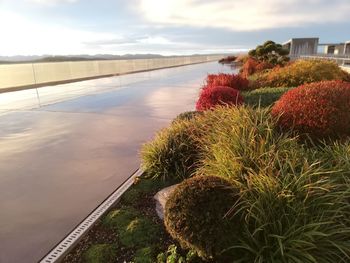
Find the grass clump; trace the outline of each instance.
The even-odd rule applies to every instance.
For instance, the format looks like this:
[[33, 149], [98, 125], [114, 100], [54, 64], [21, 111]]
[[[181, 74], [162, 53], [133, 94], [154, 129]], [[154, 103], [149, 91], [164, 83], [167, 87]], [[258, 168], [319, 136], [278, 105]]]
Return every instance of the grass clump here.
[[199, 146], [196, 141], [196, 137], [198, 132], [195, 118], [191, 120], [182, 120], [171, 124], [171, 126], [158, 132], [154, 140], [143, 145], [141, 152], [141, 167], [146, 172], [148, 177], [166, 180], [179, 180], [190, 177], [195, 170], [196, 169], [199, 156]]
[[123, 207], [123, 208], [111, 211], [104, 219], [103, 223], [108, 227], [116, 230], [118, 234], [119, 239], [122, 244], [127, 247], [136, 247], [140, 248], [154, 243], [157, 239], [161, 232], [160, 226], [156, 224], [150, 219], [134, 209], [129, 207]]
[[114, 262], [116, 257], [116, 250], [115, 245], [111, 244], [96, 244], [94, 245], [93, 245], [85, 252], [83, 256], [84, 258], [84, 262], [89, 263], [99, 263]]
[[279, 161], [275, 159], [276, 152], [285, 159], [295, 163], [295, 170], [300, 166], [300, 162], [303, 158], [304, 149], [298, 142], [297, 138], [289, 136], [291, 134], [280, 134], [276, 127], [276, 120], [271, 115], [269, 109], [245, 107], [235, 108], [229, 108], [221, 107], [214, 111], [206, 112], [201, 123], [204, 129], [211, 130], [200, 138], [200, 144], [205, 146], [202, 151], [201, 165], [198, 170], [198, 174], [209, 175], [215, 175], [234, 180], [245, 180], [244, 175], [261, 169], [272, 170], [278, 172], [280, 165]]
[[281, 88], [276, 88], [264, 87], [266, 88], [255, 89], [257, 90], [247, 91], [242, 93], [243, 98], [246, 105], [254, 106], [255, 107], [260, 105], [260, 107], [267, 107], [273, 105], [284, 93], [290, 89], [291, 88], [279, 87]]
[[180, 113], [173, 121], [173, 123], [179, 121], [185, 120], [189, 121], [198, 116], [202, 114], [202, 112], [200, 111], [185, 111], [187, 112]]
[[262, 169], [257, 173], [252, 173], [246, 177], [246, 181], [240, 185], [241, 192], [240, 209], [234, 210], [245, 218], [245, 222], [241, 225], [242, 231], [239, 235], [235, 245], [231, 247], [240, 257], [241, 262], [325, 262], [348, 262], [350, 258], [350, 242], [348, 237], [350, 233], [349, 218], [349, 202], [350, 192], [348, 187], [338, 183], [338, 174], [315, 163], [304, 162], [302, 171], [296, 172], [290, 161], [281, 159], [285, 163], [281, 167], [279, 175]]

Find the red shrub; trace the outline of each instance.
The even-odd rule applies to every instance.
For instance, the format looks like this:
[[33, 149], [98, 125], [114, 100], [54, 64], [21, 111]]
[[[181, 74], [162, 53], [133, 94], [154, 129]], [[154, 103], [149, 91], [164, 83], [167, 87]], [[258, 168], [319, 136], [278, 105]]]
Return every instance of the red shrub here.
[[218, 105], [239, 105], [243, 103], [243, 99], [240, 94], [238, 90], [229, 87], [221, 86], [209, 86], [203, 89], [202, 89], [198, 100], [196, 104], [196, 108], [198, 111], [202, 111], [206, 110], [211, 109]]
[[337, 80], [325, 81], [307, 84], [300, 86], [285, 93], [276, 103], [272, 109], [272, 113], [275, 117], [281, 115], [278, 122], [279, 126], [283, 129], [291, 129], [302, 134], [309, 134], [310, 137], [315, 139], [340, 138], [350, 136], [350, 83]]
[[248, 58], [241, 68], [241, 75], [246, 78], [255, 73], [260, 72], [264, 70], [273, 68], [274, 66], [271, 64], [267, 62], [259, 61], [253, 58]]
[[245, 78], [241, 77], [240, 75], [219, 73], [221, 74], [208, 74], [207, 76], [206, 83], [207, 81], [207, 86], [224, 86], [233, 88], [239, 90], [246, 90], [248, 89], [249, 81]]

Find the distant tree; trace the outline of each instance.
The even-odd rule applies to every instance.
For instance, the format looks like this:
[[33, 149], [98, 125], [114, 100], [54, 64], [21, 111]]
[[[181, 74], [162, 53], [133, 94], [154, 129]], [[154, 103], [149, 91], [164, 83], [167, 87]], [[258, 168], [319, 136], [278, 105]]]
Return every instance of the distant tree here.
[[250, 50], [248, 53], [249, 56], [261, 61], [267, 62], [274, 65], [282, 65], [289, 61], [289, 57], [288, 56], [289, 52], [288, 50], [283, 48], [281, 44], [278, 44], [273, 41], [269, 40], [270, 41], [266, 41], [263, 45], [259, 45], [254, 49]]

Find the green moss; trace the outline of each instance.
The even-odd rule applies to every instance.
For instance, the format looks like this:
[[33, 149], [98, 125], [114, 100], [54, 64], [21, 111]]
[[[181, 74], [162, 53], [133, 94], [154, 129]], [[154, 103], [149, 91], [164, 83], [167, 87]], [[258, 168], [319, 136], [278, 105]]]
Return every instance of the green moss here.
[[116, 249], [115, 245], [111, 244], [95, 244], [90, 247], [84, 254], [84, 258], [85, 262], [90, 263], [102, 263], [111, 262], [115, 260], [116, 254]]
[[253, 106], [257, 106], [260, 104], [261, 107], [266, 107], [270, 106], [280, 98], [286, 91], [290, 89], [291, 88], [283, 88], [285, 87], [279, 88], [275, 88], [265, 87], [267, 88], [262, 88], [250, 91], [244, 92], [242, 94], [245, 104], [247, 104]]
[[139, 214], [136, 210], [130, 207], [123, 207], [125, 208], [114, 210], [108, 213], [108, 214], [103, 220], [103, 225], [104, 225], [111, 228], [123, 228], [127, 226], [130, 222], [131, 221], [136, 218]]
[[157, 239], [161, 232], [161, 228], [150, 219], [138, 212], [134, 209], [130, 207], [123, 207], [123, 208], [111, 211], [103, 220], [103, 224], [108, 227], [115, 229], [117, 231], [121, 244], [127, 247], [142, 247], [153, 244]]
[[154, 262], [155, 252], [155, 248], [153, 247], [144, 247], [146, 248], [142, 248], [136, 251], [133, 262], [136, 263], [152, 263]]
[[156, 242], [157, 238], [160, 234], [160, 227], [154, 223], [149, 219], [145, 217], [138, 217], [130, 221], [128, 225], [118, 228], [118, 232], [120, 240], [123, 245], [127, 247], [141, 247], [146, 246], [152, 244]]

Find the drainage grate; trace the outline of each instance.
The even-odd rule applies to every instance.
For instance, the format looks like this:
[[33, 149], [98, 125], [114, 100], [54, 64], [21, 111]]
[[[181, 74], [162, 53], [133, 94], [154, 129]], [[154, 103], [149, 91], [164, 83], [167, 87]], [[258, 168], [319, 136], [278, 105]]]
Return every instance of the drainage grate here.
[[66, 237], [54, 248], [39, 262], [42, 263], [48, 263], [59, 262], [73, 247], [93, 225], [122, 195], [133, 183], [135, 178], [139, 176], [143, 173], [141, 169], [139, 169], [127, 180], [116, 190], [83, 221]]

